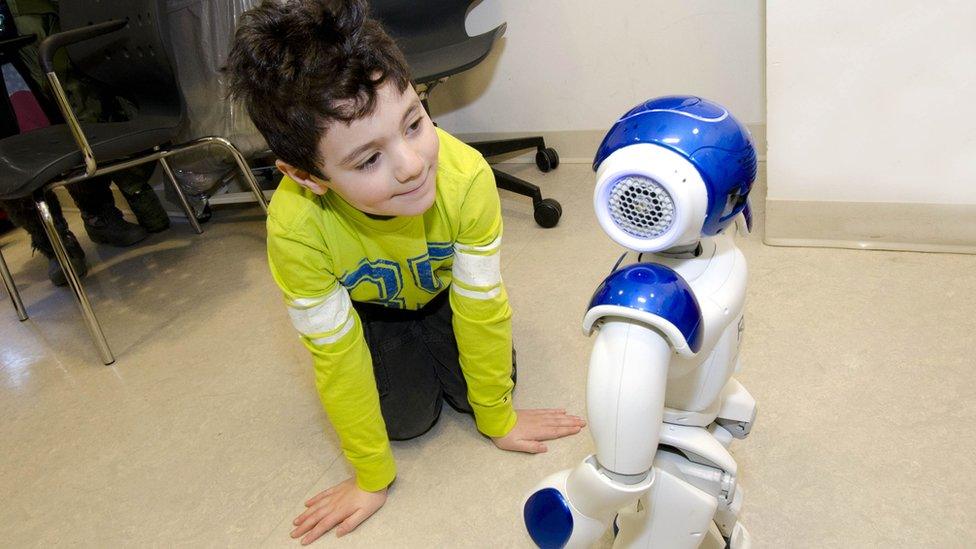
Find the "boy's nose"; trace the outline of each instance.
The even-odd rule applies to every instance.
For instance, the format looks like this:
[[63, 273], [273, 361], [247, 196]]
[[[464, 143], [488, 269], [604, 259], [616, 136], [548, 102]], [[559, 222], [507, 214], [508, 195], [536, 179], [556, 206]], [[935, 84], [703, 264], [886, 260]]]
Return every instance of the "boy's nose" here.
[[424, 168], [424, 161], [421, 154], [408, 145], [403, 145], [401, 149], [399, 161], [397, 167], [396, 177], [400, 183], [407, 183], [422, 175]]

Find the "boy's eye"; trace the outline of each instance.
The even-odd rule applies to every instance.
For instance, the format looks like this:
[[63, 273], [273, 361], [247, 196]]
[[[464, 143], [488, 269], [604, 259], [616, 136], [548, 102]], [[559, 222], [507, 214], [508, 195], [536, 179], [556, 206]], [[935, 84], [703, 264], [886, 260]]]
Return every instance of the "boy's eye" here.
[[371, 156], [364, 162], [356, 168], [362, 170], [367, 169], [373, 166], [377, 162], [379, 157], [378, 151]]
[[422, 118], [418, 118], [410, 125], [408, 129], [411, 131], [416, 131], [419, 127], [421, 124]]

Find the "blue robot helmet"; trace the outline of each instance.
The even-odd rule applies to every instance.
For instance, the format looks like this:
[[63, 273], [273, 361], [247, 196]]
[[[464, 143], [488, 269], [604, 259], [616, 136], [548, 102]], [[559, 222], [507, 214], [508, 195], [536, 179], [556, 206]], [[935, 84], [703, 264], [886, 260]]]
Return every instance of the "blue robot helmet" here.
[[658, 251], [693, 242], [702, 236], [715, 235], [725, 229], [745, 207], [756, 173], [756, 153], [748, 130], [723, 107], [715, 103], [693, 96], [667, 96], [643, 102], [626, 113], [610, 128], [598, 150], [593, 165], [598, 175], [593, 205], [605, 231], [617, 242], [631, 249], [642, 251]]

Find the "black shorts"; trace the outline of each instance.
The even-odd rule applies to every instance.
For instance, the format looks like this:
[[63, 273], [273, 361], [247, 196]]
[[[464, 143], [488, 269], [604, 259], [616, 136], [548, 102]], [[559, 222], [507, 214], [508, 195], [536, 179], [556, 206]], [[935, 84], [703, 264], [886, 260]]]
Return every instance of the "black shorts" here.
[[[472, 409], [467, 399], [467, 387], [459, 362], [459, 353], [452, 325], [452, 312], [449, 302], [449, 289], [445, 289], [419, 311], [396, 309], [368, 303], [352, 302], [363, 324], [364, 336], [372, 357], [373, 369], [380, 400], [381, 410], [390, 440], [406, 440], [422, 435], [436, 424], [445, 401], [457, 411], [472, 414]], [[512, 371], [515, 380], [515, 353], [513, 348]]]

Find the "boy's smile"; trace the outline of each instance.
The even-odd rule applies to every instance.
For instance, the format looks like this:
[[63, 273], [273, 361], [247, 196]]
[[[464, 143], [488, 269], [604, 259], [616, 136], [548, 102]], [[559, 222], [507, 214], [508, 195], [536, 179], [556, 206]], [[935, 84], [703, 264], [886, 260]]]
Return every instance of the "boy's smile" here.
[[413, 87], [408, 86], [401, 94], [392, 83], [388, 82], [378, 88], [375, 110], [371, 114], [350, 123], [332, 122], [318, 144], [322, 171], [329, 179], [324, 180], [303, 172], [290, 171], [289, 175], [299, 183], [320, 195], [331, 189], [357, 209], [370, 214], [385, 216], [410, 216], [423, 214], [435, 200], [439, 138]]

